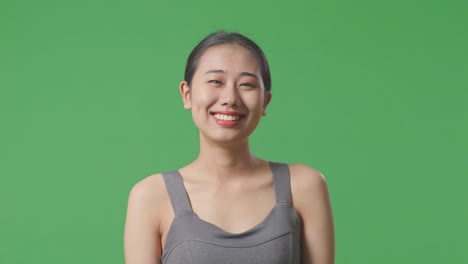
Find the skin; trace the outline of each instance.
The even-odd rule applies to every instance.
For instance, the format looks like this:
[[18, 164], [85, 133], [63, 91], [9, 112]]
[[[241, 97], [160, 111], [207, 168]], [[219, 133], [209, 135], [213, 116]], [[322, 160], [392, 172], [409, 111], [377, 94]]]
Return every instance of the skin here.
[[[276, 203], [271, 172], [267, 161], [254, 156], [249, 149], [249, 137], [257, 126], [271, 99], [271, 92], [265, 92], [257, 59], [246, 49], [238, 45], [226, 44], [213, 47], [206, 51], [201, 58], [190, 86], [184, 81], [179, 85], [184, 107], [191, 111], [194, 122], [200, 132], [200, 151], [196, 160], [179, 170], [182, 176], [192, 208], [201, 220], [211, 223], [230, 233], [240, 233], [252, 228], [264, 219]], [[132, 189], [129, 196], [124, 238], [125, 259], [127, 264], [149, 264], [159, 263], [168, 231], [174, 215], [167, 191], [161, 174], [154, 174], [138, 182]], [[303, 222], [303, 263], [312, 264], [334, 264], [334, 227], [331, 207], [327, 185], [323, 175], [315, 169], [303, 164], [289, 164], [291, 179], [292, 203]], [[227, 127], [217, 124], [212, 111], [235, 110], [245, 115], [235, 127]]]

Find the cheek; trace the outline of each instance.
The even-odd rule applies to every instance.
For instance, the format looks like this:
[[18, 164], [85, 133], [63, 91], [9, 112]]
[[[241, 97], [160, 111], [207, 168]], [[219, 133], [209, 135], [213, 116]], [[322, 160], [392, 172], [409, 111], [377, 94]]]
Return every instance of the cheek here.
[[263, 108], [263, 106], [264, 100], [262, 96], [258, 95], [253, 95], [251, 96], [245, 96], [244, 98], [244, 102], [248, 107], [251, 111], [256, 112], [261, 112]]
[[206, 108], [209, 107], [214, 104], [217, 100], [217, 98], [216, 93], [206, 91], [205, 89], [199, 89], [199, 90], [192, 94], [192, 100], [193, 108], [195, 108], [200, 111], [206, 111]]

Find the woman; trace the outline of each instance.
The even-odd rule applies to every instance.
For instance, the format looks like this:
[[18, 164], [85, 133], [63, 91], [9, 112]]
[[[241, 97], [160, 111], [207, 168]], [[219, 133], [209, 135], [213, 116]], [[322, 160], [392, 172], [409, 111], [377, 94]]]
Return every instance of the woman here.
[[276, 264], [299, 263], [334, 264], [334, 228], [328, 190], [322, 174], [317, 170], [302, 164], [287, 164], [267, 161], [252, 155], [249, 146], [249, 137], [263, 116], [272, 97], [270, 92], [271, 84], [269, 67], [265, 56], [258, 46], [248, 38], [236, 33], [217, 32], [208, 36], [197, 45], [188, 58], [184, 79], [179, 86], [185, 108], [191, 111], [194, 122], [199, 129], [200, 151], [197, 159], [179, 170], [152, 175], [138, 182], [132, 189], [129, 196], [124, 239], [126, 264], [233, 263], [261, 263]]

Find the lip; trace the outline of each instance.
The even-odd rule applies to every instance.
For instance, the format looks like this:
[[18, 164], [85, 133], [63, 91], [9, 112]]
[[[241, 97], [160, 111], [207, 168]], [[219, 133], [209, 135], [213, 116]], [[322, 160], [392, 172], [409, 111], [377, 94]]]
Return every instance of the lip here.
[[[213, 111], [209, 113], [213, 116], [213, 117], [216, 123], [224, 127], [233, 127], [237, 125], [243, 118], [245, 115], [239, 112], [235, 111]], [[218, 119], [215, 117], [214, 116], [215, 114], [232, 115], [236, 115], [240, 117], [238, 120], [224, 120]]]
[[217, 114], [232, 115], [237, 115], [241, 117], [242, 117], [245, 115], [237, 111], [213, 111], [209, 113], [213, 114], [211, 115]]

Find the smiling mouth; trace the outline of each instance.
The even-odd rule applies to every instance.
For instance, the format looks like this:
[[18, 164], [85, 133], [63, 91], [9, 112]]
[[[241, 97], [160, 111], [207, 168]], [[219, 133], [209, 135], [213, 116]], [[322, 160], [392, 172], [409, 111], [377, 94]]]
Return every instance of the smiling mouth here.
[[235, 112], [211, 112], [211, 114], [214, 118], [216, 122], [217, 123], [225, 127], [232, 127], [238, 124], [239, 120], [243, 118], [245, 115]]
[[227, 121], [235, 121], [240, 119], [241, 117], [241, 115], [229, 115], [217, 113], [213, 113], [212, 115], [217, 119]]

